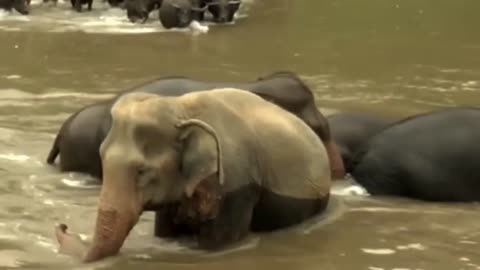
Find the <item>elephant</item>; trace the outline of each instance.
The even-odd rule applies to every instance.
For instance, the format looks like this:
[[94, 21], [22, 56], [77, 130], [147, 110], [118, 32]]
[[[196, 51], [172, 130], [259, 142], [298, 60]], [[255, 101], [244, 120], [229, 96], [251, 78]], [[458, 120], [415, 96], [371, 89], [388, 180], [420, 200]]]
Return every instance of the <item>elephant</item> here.
[[18, 12], [23, 15], [28, 15], [30, 12], [29, 8], [30, 6], [30, 1], [28, 0], [0, 0], [0, 9], [3, 9], [9, 12], [11, 12], [13, 8], [14, 9]]
[[412, 116], [394, 123], [373, 136], [354, 156], [352, 176], [360, 184], [372, 195], [403, 197], [435, 202], [468, 202], [480, 200], [480, 170], [478, 164], [480, 157], [480, 146], [477, 142], [480, 137], [480, 108], [459, 107], [437, 110]]
[[241, 0], [206, 0], [209, 12], [213, 15], [213, 21], [219, 23], [224, 23], [233, 21], [235, 13], [237, 12], [241, 4]]
[[352, 159], [357, 150], [374, 135], [389, 125], [394, 122], [394, 120], [386, 117], [379, 117], [372, 114], [356, 112], [350, 112], [348, 113], [339, 113], [327, 116], [329, 124], [331, 135], [341, 155], [346, 173], [351, 173], [352, 169]]
[[162, 4], [162, 0], [125, 0], [125, 8], [127, 11], [127, 16], [130, 22], [134, 23], [138, 21], [145, 23], [148, 19], [150, 13], [154, 10], [159, 9]]
[[221, 82], [212, 82], [200, 81], [183, 77], [166, 77], [155, 80], [122, 92], [115, 98], [85, 107], [72, 115], [63, 123], [56, 137], [46, 160], [48, 164], [53, 164], [60, 153], [60, 170], [86, 173], [102, 180], [102, 168], [100, 156], [98, 152], [101, 144], [111, 126], [110, 108], [114, 100], [120, 96], [130, 92], [145, 92], [168, 96], [179, 96], [187, 93], [222, 87], [233, 87], [252, 92], [267, 100], [276, 104], [293, 113], [311, 127], [324, 143], [330, 158], [332, 169], [332, 177], [337, 178], [343, 178], [344, 174], [343, 163], [339, 152], [331, 136], [327, 119], [319, 111], [316, 107], [312, 91], [295, 73], [287, 71], [279, 71], [260, 77], [255, 80], [243, 83]]
[[175, 28], [183, 28], [188, 27], [193, 20], [203, 21], [204, 17], [204, 13], [206, 9], [205, 0], [164, 0], [162, 4], [159, 9], [159, 19], [164, 28], [168, 29]]
[[90, 12], [92, 9], [93, 0], [70, 0], [72, 7], [73, 8], [78, 12], [82, 12], [82, 5], [88, 4], [87, 5], [87, 7]]
[[118, 7], [122, 8], [124, 3], [124, 0], [107, 0], [108, 4], [112, 7]]
[[165, 0], [159, 11], [159, 18], [163, 26], [167, 29], [176, 27], [180, 28], [184, 28], [190, 25], [193, 20], [200, 21], [204, 20], [205, 11], [207, 10], [212, 14], [213, 22], [222, 23], [231, 22], [234, 18], [235, 13], [237, 12], [240, 6], [241, 2], [240, 0]]
[[323, 143], [309, 126], [293, 114], [247, 91], [233, 88], [220, 88], [207, 91], [195, 92], [176, 97], [155, 95], [150, 93], [130, 93], [119, 98], [111, 108], [112, 126], [100, 149], [104, 171], [104, 182], [101, 189], [94, 235], [92, 245], [85, 251], [76, 251], [82, 244], [68, 232], [65, 224], [57, 225], [56, 236], [64, 253], [81, 255], [83, 262], [93, 262], [118, 253], [130, 231], [134, 227], [143, 211], [156, 211], [155, 224], [155, 237], [195, 236], [199, 249], [217, 250], [237, 242], [247, 236], [249, 232], [270, 232], [298, 224], [324, 211], [328, 204], [331, 181], [329, 159]]

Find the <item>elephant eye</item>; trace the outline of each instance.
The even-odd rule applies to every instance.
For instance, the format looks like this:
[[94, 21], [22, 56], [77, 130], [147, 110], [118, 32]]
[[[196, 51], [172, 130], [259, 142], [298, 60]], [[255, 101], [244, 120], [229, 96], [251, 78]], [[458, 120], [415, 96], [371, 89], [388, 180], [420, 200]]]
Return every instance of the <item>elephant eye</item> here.
[[137, 176], [139, 177], [143, 175], [144, 175], [147, 170], [148, 169], [144, 166], [141, 166], [137, 168]]
[[136, 175], [137, 185], [141, 187], [147, 186], [152, 177], [152, 170], [149, 168], [145, 166], [138, 166], [136, 170]]

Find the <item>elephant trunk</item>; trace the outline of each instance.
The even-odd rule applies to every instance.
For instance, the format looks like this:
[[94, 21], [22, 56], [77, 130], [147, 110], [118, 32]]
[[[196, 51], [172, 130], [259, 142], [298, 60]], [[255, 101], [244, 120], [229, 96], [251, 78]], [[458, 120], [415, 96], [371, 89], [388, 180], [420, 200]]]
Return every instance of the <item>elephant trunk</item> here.
[[130, 231], [137, 222], [142, 212], [142, 204], [135, 187], [127, 183], [132, 181], [108, 178], [108, 174], [104, 179], [104, 184], [101, 192], [93, 241], [92, 245], [84, 258], [84, 262], [91, 262], [99, 260], [106, 257], [112, 256], [118, 253]]
[[331, 170], [331, 174], [333, 179], [340, 179], [344, 178], [345, 174], [346, 174], [345, 167], [343, 160], [338, 147], [333, 139], [324, 142], [324, 144], [329, 158]]

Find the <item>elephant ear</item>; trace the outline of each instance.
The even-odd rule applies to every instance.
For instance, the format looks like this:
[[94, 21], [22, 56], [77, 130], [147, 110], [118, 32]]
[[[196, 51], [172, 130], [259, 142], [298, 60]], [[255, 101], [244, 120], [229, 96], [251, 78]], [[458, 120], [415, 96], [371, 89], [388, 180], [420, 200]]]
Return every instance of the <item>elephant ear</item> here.
[[181, 172], [187, 181], [185, 187], [185, 194], [190, 198], [197, 190], [211, 189], [215, 189], [210, 185], [222, 186], [224, 183], [224, 177], [222, 161], [222, 154], [221, 145], [216, 132], [209, 124], [197, 119], [191, 119], [180, 122], [177, 126], [180, 130], [178, 138], [182, 146], [181, 157]]

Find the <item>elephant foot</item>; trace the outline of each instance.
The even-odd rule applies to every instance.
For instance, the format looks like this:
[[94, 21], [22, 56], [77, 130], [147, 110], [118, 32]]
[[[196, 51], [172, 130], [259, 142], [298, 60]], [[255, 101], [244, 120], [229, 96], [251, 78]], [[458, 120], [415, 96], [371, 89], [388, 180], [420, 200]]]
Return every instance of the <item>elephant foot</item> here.
[[64, 224], [60, 224], [55, 228], [55, 232], [57, 240], [59, 244], [59, 248], [58, 252], [64, 254], [80, 259], [84, 258], [88, 248], [86, 244], [80, 239], [79, 235], [73, 234], [67, 232], [68, 226]]

